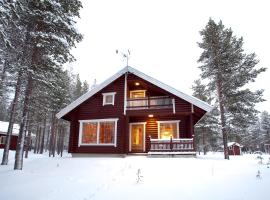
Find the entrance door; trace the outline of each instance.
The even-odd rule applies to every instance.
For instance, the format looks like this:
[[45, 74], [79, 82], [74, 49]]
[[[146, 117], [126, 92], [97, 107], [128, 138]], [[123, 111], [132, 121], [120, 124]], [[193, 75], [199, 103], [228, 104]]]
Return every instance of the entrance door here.
[[145, 150], [145, 124], [147, 123], [130, 123], [130, 151], [133, 152], [144, 152]]

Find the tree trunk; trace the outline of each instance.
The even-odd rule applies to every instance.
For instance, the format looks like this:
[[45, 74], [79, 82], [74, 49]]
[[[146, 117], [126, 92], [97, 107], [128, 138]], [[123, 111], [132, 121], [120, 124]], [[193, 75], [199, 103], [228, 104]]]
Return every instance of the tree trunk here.
[[43, 154], [44, 150], [45, 135], [46, 133], [46, 115], [44, 118], [44, 124], [43, 125], [44, 129], [43, 127], [43, 132], [41, 140], [40, 154]]
[[6, 76], [6, 69], [8, 65], [8, 62], [5, 60], [3, 64], [3, 68], [0, 76], [0, 100], [3, 96], [4, 92], [3, 93], [4, 88], [4, 84]]
[[15, 159], [14, 169], [17, 170], [22, 170], [23, 164], [23, 150], [25, 137], [24, 132], [24, 127], [26, 122], [26, 118], [29, 108], [30, 102], [30, 98], [32, 94], [33, 82], [32, 75], [30, 72], [28, 75], [26, 91], [25, 92], [25, 97], [23, 107], [22, 119], [21, 120], [19, 133], [16, 150]]
[[26, 129], [27, 133], [27, 144], [25, 154], [25, 158], [28, 158], [28, 152], [31, 151], [31, 144], [32, 146], [31, 141], [31, 134], [30, 121], [28, 120]]
[[13, 101], [12, 101], [10, 114], [9, 121], [8, 131], [6, 137], [5, 146], [3, 154], [2, 163], [0, 164], [4, 165], [7, 165], [8, 163], [8, 159], [10, 143], [12, 133], [13, 129], [13, 126], [15, 118], [15, 113], [18, 100], [20, 92], [22, 79], [22, 70], [20, 70], [18, 74], [17, 81], [15, 89], [15, 93]]
[[227, 143], [227, 136], [226, 127], [225, 114], [223, 98], [222, 91], [222, 86], [220, 78], [218, 76], [217, 81], [217, 94], [219, 102], [220, 112], [221, 124], [222, 130], [221, 128], [223, 138], [224, 152], [224, 158], [229, 160], [229, 157]]
[[39, 123], [36, 128], [36, 132], [35, 143], [34, 152], [36, 155], [38, 148], [38, 144], [39, 132], [40, 128], [39, 127]]
[[202, 138], [203, 142], [202, 140], [203, 144], [203, 154], [206, 155], [207, 154], [205, 140], [205, 136], [204, 131], [203, 129]]
[[50, 135], [49, 150], [49, 158], [53, 153], [54, 155], [53, 151], [54, 149], [53, 145], [54, 147], [55, 133], [55, 123], [56, 119], [55, 121], [55, 116], [54, 112], [52, 112], [51, 127]]
[[37, 153], [40, 153], [40, 148], [41, 144], [39, 143], [41, 143], [42, 131], [42, 126], [40, 126], [39, 129], [38, 139], [37, 148]]
[[53, 139], [52, 148], [52, 152], [54, 158], [55, 156], [56, 147], [57, 139], [57, 134], [58, 136], [57, 128], [58, 124], [56, 123], [58, 122], [56, 118], [54, 116], [55, 120], [54, 126], [55, 126], [53, 130], [54, 130]]
[[64, 148], [64, 144], [65, 134], [65, 128], [63, 125], [62, 132], [61, 141], [60, 154], [62, 158]]

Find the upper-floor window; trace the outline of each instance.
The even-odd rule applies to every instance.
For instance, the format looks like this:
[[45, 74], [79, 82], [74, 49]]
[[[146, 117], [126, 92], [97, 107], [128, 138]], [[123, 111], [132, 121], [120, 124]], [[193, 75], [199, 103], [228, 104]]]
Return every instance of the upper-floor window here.
[[130, 92], [130, 98], [145, 98], [146, 96], [145, 92], [146, 94], [146, 90], [133, 90], [131, 91]]
[[102, 93], [103, 95], [103, 106], [106, 105], [114, 105], [115, 100], [115, 96], [116, 92], [111, 92], [109, 93]]

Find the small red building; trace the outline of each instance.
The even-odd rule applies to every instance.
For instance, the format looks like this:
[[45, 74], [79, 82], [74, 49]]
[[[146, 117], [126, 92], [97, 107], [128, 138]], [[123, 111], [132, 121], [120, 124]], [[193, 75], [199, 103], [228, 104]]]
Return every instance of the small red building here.
[[241, 149], [243, 146], [238, 143], [234, 142], [230, 142], [227, 144], [228, 148], [229, 155], [242, 155]]
[[[0, 121], [0, 148], [4, 148], [5, 144], [6, 136], [8, 128], [9, 122], [6, 122]], [[18, 137], [19, 130], [19, 126], [18, 124], [14, 124], [13, 126], [13, 130], [11, 138], [10, 146], [10, 150], [16, 150], [17, 141]]]
[[119, 154], [138, 153], [161, 154], [165, 153], [180, 154], [196, 154], [194, 142], [194, 125], [202, 118], [204, 114], [212, 109], [210, 105], [198, 99], [183, 93], [131, 67], [126, 67], [114, 75], [82, 96], [60, 111], [56, 116], [70, 122], [69, 152], [76, 156], [84, 154]]

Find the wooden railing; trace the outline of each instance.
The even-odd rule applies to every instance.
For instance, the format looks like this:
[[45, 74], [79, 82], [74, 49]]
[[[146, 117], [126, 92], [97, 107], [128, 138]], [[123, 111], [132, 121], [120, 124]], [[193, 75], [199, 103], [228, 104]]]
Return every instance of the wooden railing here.
[[125, 107], [129, 110], [144, 109], [155, 109], [168, 108], [172, 108], [173, 106], [173, 99], [167, 96], [155, 96], [151, 97], [141, 98], [127, 99], [127, 107]]
[[147, 142], [148, 142], [148, 151], [151, 152], [193, 152], [195, 151], [193, 138], [177, 139], [153, 139], [149, 138]]

